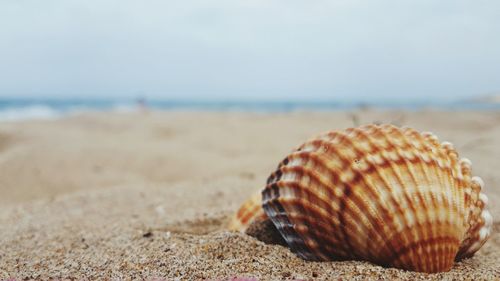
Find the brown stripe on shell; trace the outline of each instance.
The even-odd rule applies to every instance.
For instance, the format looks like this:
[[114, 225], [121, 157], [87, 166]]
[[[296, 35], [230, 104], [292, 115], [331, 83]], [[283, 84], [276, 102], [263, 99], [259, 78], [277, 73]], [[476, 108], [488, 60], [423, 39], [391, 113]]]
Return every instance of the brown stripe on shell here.
[[[316, 184], [321, 185], [326, 187], [323, 179], [320, 178], [317, 174], [310, 171], [300, 166], [291, 167], [285, 166], [287, 167], [282, 167], [283, 174], [293, 173], [301, 175], [308, 174], [311, 179], [313, 179]], [[269, 198], [276, 198], [277, 191], [279, 194], [279, 189], [285, 186], [290, 186], [294, 182], [279, 181], [275, 186], [269, 186], [265, 189], [274, 188], [275, 193], [271, 196], [264, 195], [264, 199], [263, 202], [265, 207], [267, 204], [271, 204], [274, 202], [268, 202]], [[289, 234], [294, 236], [292, 240], [299, 239], [304, 239], [299, 235]], [[299, 187], [300, 183], [294, 183]], [[330, 192], [328, 188], [324, 188], [324, 190], [328, 190]], [[304, 192], [308, 191], [310, 190], [304, 189]], [[283, 205], [282, 200], [279, 204]], [[270, 215], [271, 219], [274, 218]], [[265, 194], [269, 194], [266, 191]], [[286, 206], [283, 207], [286, 209]], [[294, 155], [297, 156], [298, 154]], [[280, 185], [280, 187], [277, 186]]]
[[[342, 249], [331, 247], [341, 241], [335, 239], [331, 234], [332, 229], [331, 226], [324, 222], [315, 220], [315, 217], [310, 215], [322, 216], [322, 212], [316, 209], [310, 207], [307, 214], [300, 212], [291, 212], [287, 214], [287, 217], [302, 223], [299, 224], [295, 224], [294, 229], [303, 239], [304, 244], [309, 248], [306, 252], [300, 252], [306, 256], [313, 254], [321, 260], [330, 260], [344, 258], [347, 253]], [[287, 204], [294, 204], [298, 205], [306, 203], [307, 199], [295, 199], [287, 202]]]
[[318, 258], [313, 255], [307, 255], [307, 248], [303, 240], [298, 236], [293, 228], [293, 224], [291, 223], [285, 210], [278, 198], [279, 198], [279, 189], [277, 183], [269, 184], [262, 192], [263, 198], [263, 202], [268, 202], [263, 204], [263, 208], [268, 216], [273, 222], [280, 233], [288, 245], [293, 251], [298, 253], [302, 258], [312, 260], [318, 260]]
[[[324, 190], [328, 192], [327, 194], [315, 193], [312, 188], [305, 188], [308, 186], [300, 182], [294, 181], [281, 181], [277, 183], [280, 186], [279, 189], [285, 188], [294, 188], [301, 191], [301, 196], [304, 196], [312, 202], [316, 204], [327, 213], [334, 214], [336, 213], [332, 206], [327, 202], [328, 198], [333, 198], [333, 191], [326, 187], [325, 184], [324, 179], [320, 178], [317, 174], [307, 171], [303, 168], [299, 167], [286, 167], [286, 172], [294, 171], [301, 174], [305, 173], [309, 173], [310, 180], [309, 185], [310, 187], [315, 186], [320, 186]], [[332, 228], [331, 234], [337, 239], [339, 239], [334, 230]], [[337, 218], [333, 216], [329, 219], [335, 220]], [[264, 204], [266, 204], [266, 199], [263, 200]]]
[[[358, 179], [365, 179], [365, 177], [354, 177], [351, 180], [343, 182], [343, 185], [354, 185], [352, 186], [360, 185]], [[359, 202], [354, 205], [362, 205], [357, 198], [353, 197], [353, 199], [349, 198], [349, 192], [347, 197], [344, 193], [344, 197], [339, 199], [348, 201], [350, 200]], [[332, 145], [321, 140], [316, 141], [316, 145], [322, 147], [328, 147]], [[353, 254], [356, 254], [355, 250], [360, 246], [353, 248], [351, 244], [356, 241], [347, 240], [345, 244], [350, 247]], [[358, 222], [359, 220], [359, 215], [365, 216], [365, 214], [359, 210], [353, 215], [358, 217], [354, 219], [349, 219]], [[340, 153], [336, 153], [336, 155], [343, 159], [342, 160], [343, 163], [351, 162], [352, 160], [342, 156]], [[340, 137], [341, 142], [345, 142], [342, 135], [338, 133], [337, 137]], [[375, 235], [370, 237], [375, 237], [380, 236], [380, 233], [376, 232], [375, 231]], [[348, 214], [348, 212], [344, 211], [340, 211], [339, 214]], [[346, 190], [350, 190], [350, 187], [347, 187]], [[344, 164], [340, 167], [348, 166]], [[332, 151], [335, 149], [326, 149]], [[358, 172], [352, 171], [353, 174]], [[341, 233], [344, 233], [344, 237], [346, 237], [344, 232]], [[364, 219], [367, 220], [369, 219]]]
[[[406, 166], [408, 169], [406, 173], [401, 173], [398, 178], [399, 178], [400, 182], [411, 182], [414, 187], [417, 188], [419, 183], [418, 182], [414, 167], [416, 165], [422, 165], [423, 160], [417, 155], [413, 155], [413, 158], [403, 157], [406, 162]], [[411, 235], [410, 239], [412, 241], [424, 236], [424, 231], [421, 226], [421, 223], [417, 217], [414, 217], [414, 225], [407, 226], [409, 234]], [[411, 197], [416, 193], [420, 197], [420, 193], [416, 192], [410, 193], [406, 187], [403, 192], [406, 202], [414, 215], [417, 211], [417, 207]], [[408, 139], [405, 131], [403, 129], [403, 132], [395, 131], [401, 139], [401, 141], [405, 143], [405, 149], [416, 149], [413, 143]], [[420, 198], [422, 201], [423, 199], [421, 196]], [[407, 221], [406, 217], [403, 218]]]
[[[410, 174], [412, 174], [412, 178], [416, 178], [415, 183], [416, 194], [419, 200], [418, 202], [423, 206], [422, 210], [417, 215], [420, 213], [423, 214], [423, 220], [416, 219], [420, 224], [424, 224], [430, 220], [430, 216], [429, 211], [431, 205], [428, 198], [427, 193], [422, 190], [422, 185], [429, 187], [433, 185], [428, 169], [428, 165], [432, 165], [432, 162], [429, 162], [430, 157], [428, 153], [430, 149], [428, 145], [422, 145], [422, 150], [417, 157], [422, 161], [418, 161], [411, 167], [415, 167], [419, 172], [415, 173], [410, 169], [408, 169]], [[423, 239], [427, 239], [433, 236], [433, 229], [425, 227], [423, 228], [417, 228], [421, 230], [420, 234]], [[394, 238], [390, 238], [388, 241], [392, 240]], [[386, 138], [388, 136], [383, 136]], [[388, 246], [386, 243], [386, 247]]]
[[[383, 159], [384, 165], [377, 165], [377, 171], [378, 181], [385, 183], [381, 186], [391, 186], [386, 176], [387, 172], [392, 165], [391, 163], [393, 160], [389, 159], [378, 151], [379, 157]], [[396, 223], [397, 219], [402, 225], [401, 221], [404, 219], [398, 215], [402, 212], [400, 208], [396, 213], [389, 213], [389, 217], [386, 218], [385, 221], [392, 224], [392, 231], [388, 233], [386, 231], [384, 234], [387, 238], [387, 236], [391, 237], [395, 235]], [[394, 151], [396, 150], [396, 146], [392, 144], [386, 139], [383, 140], [385, 150]], [[386, 246], [388, 242], [380, 244], [383, 245], [382, 250], [388, 255], [393, 251], [393, 247]], [[369, 135], [365, 135], [370, 143], [375, 146], [377, 142], [379, 143], [382, 141], [379, 139], [375, 139]], [[394, 206], [399, 206], [397, 199], [391, 196], [390, 200]], [[377, 127], [374, 131], [378, 133], [377, 135], [381, 138], [385, 137]], [[396, 161], [401, 164], [402, 158], [400, 158]], [[378, 252], [382, 249], [374, 249]], [[381, 245], [378, 243], [374, 243], [374, 245]], [[386, 192], [390, 194], [390, 190]], [[397, 217], [393, 216], [396, 214]]]
[[[368, 164], [369, 168], [363, 172], [364, 176], [361, 175], [359, 171], [351, 171], [354, 175], [353, 179], [343, 183], [349, 186], [346, 190], [345, 198], [346, 204], [351, 200], [358, 206], [368, 207], [367, 204], [363, 204], [359, 198], [354, 193], [354, 188], [359, 185], [360, 181], [364, 181], [364, 187], [359, 186], [367, 192], [370, 192], [370, 196], [374, 197], [374, 202], [378, 202], [377, 198], [378, 194], [374, 193], [370, 183], [366, 181], [368, 175], [374, 172], [378, 172], [374, 165]], [[379, 241], [383, 239], [383, 234], [377, 226], [384, 225], [383, 221], [390, 224], [390, 220], [387, 219], [391, 216], [390, 212], [382, 206], [377, 206], [384, 210], [383, 217], [378, 216], [367, 218], [371, 225], [371, 231], [368, 231], [367, 236], [365, 239], [368, 244], [367, 252], [370, 253], [367, 257], [368, 258], [374, 257], [375, 253], [373, 249], [370, 245], [378, 244]], [[339, 133], [343, 143], [346, 143], [352, 147], [352, 149], [356, 151], [356, 154], [360, 155], [360, 151], [356, 145], [350, 140], [346, 134]], [[370, 244], [368, 239], [371, 237], [378, 237], [379, 239]], [[355, 256], [359, 256], [358, 250], [362, 250], [360, 249], [353, 248], [352, 251]], [[341, 213], [346, 217], [349, 212], [344, 209]], [[360, 132], [354, 129], [350, 131], [351, 135]], [[372, 145], [373, 151], [371, 152], [376, 153], [377, 147]], [[388, 166], [388, 162], [384, 162], [380, 167]], [[357, 247], [366, 247], [366, 245], [359, 245], [358, 243]], [[357, 213], [365, 214], [358, 209]], [[389, 224], [388, 229], [392, 229]], [[361, 237], [352, 237], [356, 239]], [[347, 219], [343, 222], [346, 223]]]
[[[413, 262], [408, 264], [411, 268], [403, 268], [415, 271], [423, 271], [432, 273], [450, 269], [453, 263], [454, 254], [459, 243], [455, 236], [442, 236], [441, 237], [437, 237], [426, 240], [420, 240], [407, 245], [399, 249], [395, 256], [388, 257], [387, 265], [389, 266], [394, 265], [398, 259], [402, 259], [402, 257], [407, 256]], [[416, 253], [419, 249], [426, 252], [426, 255], [418, 254]], [[398, 263], [398, 265], [403, 265], [403, 263]], [[443, 249], [444, 247], [448, 248], [447, 250]], [[427, 249], [425, 251], [421, 248]], [[439, 257], [445, 257], [442, 259]]]

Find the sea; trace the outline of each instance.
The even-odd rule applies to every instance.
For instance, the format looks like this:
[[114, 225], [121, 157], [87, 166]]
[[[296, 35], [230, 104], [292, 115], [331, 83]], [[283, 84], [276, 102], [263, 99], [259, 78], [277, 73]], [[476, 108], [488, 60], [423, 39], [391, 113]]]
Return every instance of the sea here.
[[446, 100], [429, 102], [425, 100], [414, 99], [410, 100], [353, 100], [349, 101], [341, 100], [259, 100], [211, 100], [189, 99], [116, 99], [86, 98], [0, 98], [0, 121], [14, 121], [30, 119], [54, 119], [66, 116], [90, 112], [97, 112], [108, 111], [120, 113], [131, 113], [145, 108], [153, 110], [178, 111], [220, 111], [269, 112], [314, 111], [343, 111], [361, 108], [375, 108], [385, 110], [420, 110], [425, 109], [448, 110], [500, 110], [500, 103], [489, 103], [470, 100]]

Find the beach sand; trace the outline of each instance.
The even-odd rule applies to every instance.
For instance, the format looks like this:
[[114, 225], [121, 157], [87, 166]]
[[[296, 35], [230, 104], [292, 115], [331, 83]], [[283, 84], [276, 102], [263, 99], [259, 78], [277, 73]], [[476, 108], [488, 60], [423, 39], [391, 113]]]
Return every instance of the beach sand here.
[[[265, 280], [300, 279], [330, 280], [335, 279], [416, 280], [431, 279], [500, 280], [500, 175], [498, 171], [500, 154], [500, 112], [379, 111], [365, 110], [350, 112], [238, 113], [162, 112], [120, 114], [104, 113], [84, 114], [51, 121], [26, 121], [0, 124], [0, 278], [49, 278], [104, 279], [157, 278], [191, 280], [236, 277], [253, 277]], [[472, 258], [456, 263], [450, 272], [435, 274], [417, 273], [382, 267], [359, 261], [329, 262], [307, 262], [297, 257], [285, 247], [265, 244], [247, 235], [226, 231], [227, 220], [248, 196], [263, 186], [268, 175], [288, 152], [311, 136], [326, 130], [339, 129], [374, 122], [389, 122], [435, 133], [440, 139], [452, 142], [463, 157], [469, 158], [473, 164], [473, 173], [483, 178], [494, 221], [494, 230], [489, 242]]]

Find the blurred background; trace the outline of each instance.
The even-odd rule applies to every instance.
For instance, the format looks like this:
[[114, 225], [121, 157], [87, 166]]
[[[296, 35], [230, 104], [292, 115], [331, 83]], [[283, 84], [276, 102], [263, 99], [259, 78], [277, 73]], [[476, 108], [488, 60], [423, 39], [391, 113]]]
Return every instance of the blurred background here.
[[[213, 183], [230, 180], [238, 184], [219, 184], [223, 187], [245, 185], [242, 197], [260, 187], [278, 162], [294, 147], [319, 132], [370, 123], [388, 123], [411, 126], [422, 131], [433, 131], [443, 140], [451, 141], [473, 161], [477, 170], [490, 182], [496, 181], [496, 170], [488, 174], [481, 167], [494, 167], [500, 130], [500, 35], [500, 3], [484, 1], [409, 1], [311, 1], [163, 1], [101, 0], [71, 1], [60, 0], [40, 1], [0, 1], [0, 195], [0, 203], [21, 202], [108, 187], [132, 186], [141, 190], [149, 185], [164, 188], [176, 183]], [[222, 200], [221, 204], [238, 203], [243, 199]]]
[[451, 109], [464, 108], [496, 109], [500, 94], [500, 3], [493, 1], [317, 1], [156, 1], [121, 0], [117, 1], [23, 1], [0, 1], [0, 120], [14, 120], [28, 118], [51, 118], [74, 112], [93, 110], [131, 111], [144, 106], [163, 109], [282, 111], [298, 109], [336, 110], [369, 105], [392, 108], [411, 108], [434, 107]]

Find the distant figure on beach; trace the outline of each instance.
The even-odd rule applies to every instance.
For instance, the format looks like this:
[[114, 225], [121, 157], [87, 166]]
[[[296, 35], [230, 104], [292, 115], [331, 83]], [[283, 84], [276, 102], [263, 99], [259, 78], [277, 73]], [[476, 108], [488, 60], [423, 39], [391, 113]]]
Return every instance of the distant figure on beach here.
[[142, 97], [140, 97], [136, 99], [136, 104], [138, 111], [140, 111], [142, 113], [148, 113], [149, 111], [149, 109], [147, 103], [146, 98]]

